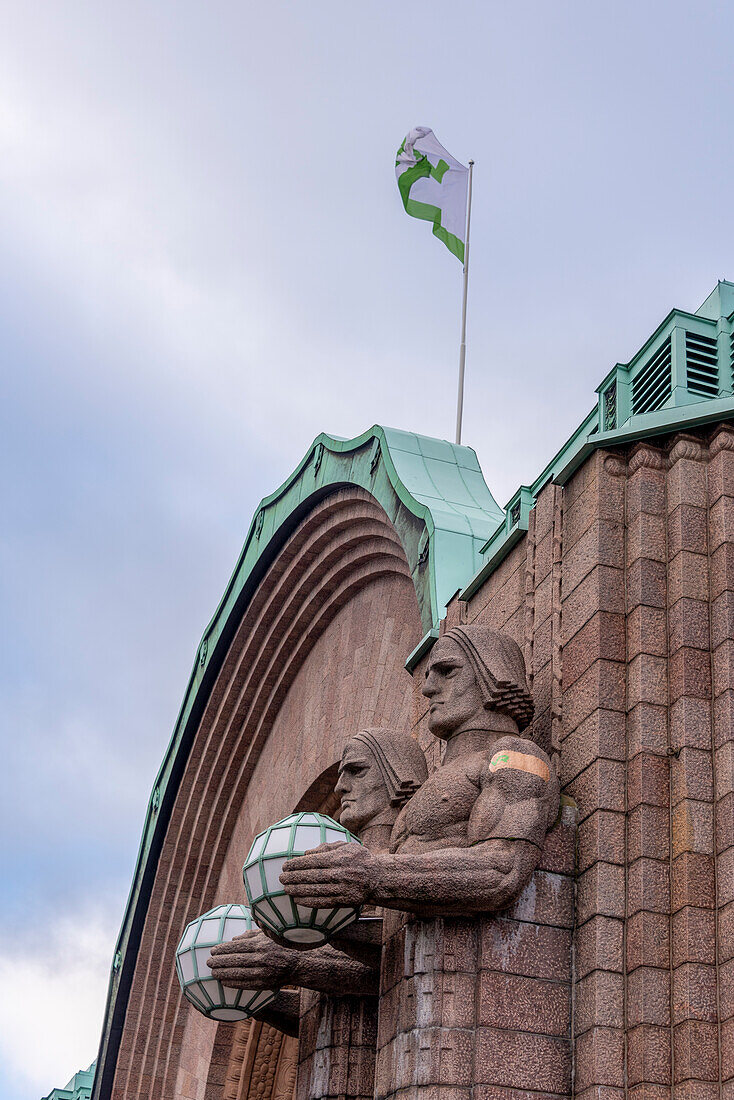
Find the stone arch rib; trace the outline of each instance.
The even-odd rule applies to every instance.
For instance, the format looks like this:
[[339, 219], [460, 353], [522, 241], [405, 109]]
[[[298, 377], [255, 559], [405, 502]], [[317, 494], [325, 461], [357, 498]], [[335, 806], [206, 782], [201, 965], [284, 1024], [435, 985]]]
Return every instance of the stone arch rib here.
[[[363, 489], [341, 489], [318, 502], [305, 522], [291, 536], [261, 582], [257, 596], [236, 629], [219, 678], [213, 686], [191, 744], [158, 862], [158, 872], [150, 893], [125, 1026], [126, 1048], [118, 1062], [114, 1088], [123, 1096], [173, 1097], [176, 1074], [176, 1052], [184, 1033], [186, 1006], [182, 1004], [173, 967], [160, 964], [172, 957], [183, 926], [198, 913], [215, 904], [215, 891], [232, 830], [260, 751], [293, 680], [319, 637], [354, 594], [387, 574], [409, 578], [408, 563], [397, 536], [379, 505]], [[151, 1006], [160, 1025], [150, 1028]]]
[[[201, 643], [173, 735], [151, 797], [134, 878], [113, 965], [94, 1090], [94, 1100], [110, 1097], [115, 1076], [123, 1028], [129, 1035], [129, 1009], [139, 954], [147, 942], [160, 887], [159, 865], [170, 836], [192, 824], [182, 784], [194, 754], [199, 777], [196, 793], [207, 801], [227, 783], [240, 793], [246, 786], [257, 752], [298, 668], [330, 620], [355, 593], [379, 577], [399, 572], [412, 579], [426, 636], [435, 628], [449, 598], [477, 569], [482, 545], [504, 517], [483, 481], [473, 450], [377, 427], [349, 442], [320, 435], [292, 476], [257, 508], [240, 560]], [[239, 758], [235, 775], [226, 755], [237, 741], [237, 722], [241, 722], [252, 754]], [[143, 1062], [122, 1072], [128, 1082], [149, 1068], [151, 1044], [161, 1045], [161, 1028], [148, 1036]], [[243, 643], [263, 674], [261, 683], [248, 676], [237, 655]], [[277, 617], [294, 649], [284, 658], [287, 646], [263, 626]], [[202, 898], [207, 896], [212, 873], [188, 868]], [[203, 730], [222, 730], [222, 747], [199, 741]], [[200, 817], [189, 835], [202, 843], [210, 836]], [[168, 878], [183, 871], [178, 858], [162, 863]], [[232, 812], [222, 807], [221, 823], [231, 822]], [[206, 780], [203, 762], [215, 768]], [[181, 909], [173, 902], [170, 918]]]

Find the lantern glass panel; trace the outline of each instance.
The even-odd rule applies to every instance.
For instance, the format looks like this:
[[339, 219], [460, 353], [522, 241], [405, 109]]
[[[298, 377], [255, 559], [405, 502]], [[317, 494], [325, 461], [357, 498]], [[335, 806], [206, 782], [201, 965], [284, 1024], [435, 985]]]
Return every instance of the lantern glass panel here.
[[219, 942], [220, 924], [220, 918], [208, 919], [202, 921], [196, 939], [197, 944], [214, 944]]
[[211, 979], [209, 980], [201, 980], [198, 985], [211, 1000], [213, 1005], [219, 1001], [219, 989], [217, 981]]
[[286, 895], [279, 895], [268, 899], [271, 908], [274, 912], [274, 919], [279, 929], [284, 923], [293, 923], [295, 919], [294, 914], [293, 904], [290, 898]]
[[253, 906], [253, 914], [258, 922], [264, 924], [271, 930], [280, 931], [280, 926], [278, 922], [276, 925], [274, 917], [269, 908], [266, 911], [263, 902]]
[[282, 895], [271, 898], [271, 904], [275, 906], [286, 923], [292, 922], [293, 918], [293, 910], [291, 900], [287, 895]]
[[186, 929], [180, 944], [179, 951], [188, 946], [192, 943], [197, 930], [195, 921], [186, 927]]
[[188, 1000], [200, 1011], [205, 1012], [209, 1008], [208, 1004], [194, 994], [193, 989], [196, 987], [189, 986], [186, 990], [185, 995], [187, 1000]]
[[[300, 851], [305, 851], [317, 847], [322, 843], [321, 838], [321, 829], [317, 826], [307, 826], [299, 825], [296, 830], [295, 843]], [[339, 839], [344, 839], [343, 833]]]
[[187, 952], [179, 956], [179, 961], [183, 978], [185, 982], [192, 981], [196, 976], [194, 972], [192, 956], [190, 952]]
[[283, 891], [283, 887], [279, 879], [285, 859], [276, 857], [263, 862], [266, 884], [268, 893], [275, 893]]
[[354, 910], [347, 908], [340, 908], [335, 911], [332, 919], [329, 925], [333, 928], [336, 928], [344, 920], [348, 918], [351, 920]]
[[266, 843], [267, 837], [263, 836], [259, 836], [253, 843], [250, 853], [251, 857], [254, 858], [261, 854], [265, 843]]
[[314, 928], [295, 927], [286, 929], [282, 932], [282, 936], [287, 940], [294, 943], [305, 944], [311, 944], [315, 946], [322, 944], [326, 941], [327, 937], [325, 933]]
[[234, 938], [243, 934], [249, 930], [247, 922], [233, 917], [225, 919], [222, 937], [222, 941], [226, 942]]
[[240, 990], [223, 986], [223, 991], [225, 1000], [228, 1005], [236, 1005]]
[[246, 883], [251, 901], [263, 896], [263, 890], [260, 872], [260, 863], [255, 863], [252, 867], [248, 868], [245, 873], [246, 877]]
[[233, 1022], [241, 1020], [243, 1017], [241, 1010], [237, 1008], [221, 1008], [212, 1010], [211, 1015], [213, 1019], [224, 1022]]
[[275, 829], [272, 830], [263, 850], [263, 855], [267, 855], [275, 853], [278, 854], [288, 851], [290, 835], [290, 829]]
[[197, 946], [194, 951], [196, 967], [197, 968], [199, 977], [208, 977], [211, 972], [207, 965], [207, 960], [211, 953], [210, 946], [198, 948]]

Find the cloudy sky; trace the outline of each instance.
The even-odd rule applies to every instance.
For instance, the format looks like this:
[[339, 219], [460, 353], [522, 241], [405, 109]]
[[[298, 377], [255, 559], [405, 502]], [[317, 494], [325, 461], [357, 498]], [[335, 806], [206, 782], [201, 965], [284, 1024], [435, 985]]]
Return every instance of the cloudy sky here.
[[465, 427], [499, 503], [537, 474], [593, 405], [593, 389], [616, 361], [627, 361], [672, 306], [695, 309], [720, 277], [734, 278], [732, 221], [734, 8], [727, 2], [420, 2], [116, 0], [0, 2], [0, 445], [3, 471], [0, 540], [0, 692], [3, 771], [0, 948], [0, 1096], [36, 1100], [96, 1056], [107, 977], [152, 780], [171, 731], [199, 638], [226, 583], [258, 500], [284, 480], [321, 429], [350, 437], [375, 422], [452, 438], [461, 284], [459, 262], [401, 208], [393, 175], [395, 149], [409, 127], [429, 124], [455, 157], [476, 159]]

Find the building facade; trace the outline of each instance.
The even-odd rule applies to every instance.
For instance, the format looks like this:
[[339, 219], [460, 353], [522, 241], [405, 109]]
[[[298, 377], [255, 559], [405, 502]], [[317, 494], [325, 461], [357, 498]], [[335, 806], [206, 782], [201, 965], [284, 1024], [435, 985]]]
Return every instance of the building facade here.
[[[521, 486], [504, 509], [496, 505], [471, 449], [377, 426], [350, 442], [320, 435], [285, 485], [261, 502], [223, 599], [201, 642], [176, 726], [151, 797], [137, 867], [116, 952], [93, 1095], [96, 1100], [242, 1100], [246, 1098], [407, 1097], [436, 1100], [528, 1100], [541, 1098], [721, 1100], [734, 1094], [734, 283], [720, 283], [696, 313], [673, 310], [629, 364], [617, 364], [603, 382], [590, 415], [531, 486]], [[431, 771], [441, 764], [422, 687], [436, 640], [458, 625], [501, 631], [521, 647], [535, 709], [529, 734], [559, 772], [562, 804], [531, 879], [511, 905], [496, 913], [428, 919], [392, 912], [384, 914], [380, 990], [374, 1004], [303, 994], [297, 1037], [261, 1021], [215, 1025], [181, 998], [173, 962], [183, 926], [217, 903], [243, 900], [242, 863], [255, 833], [298, 809], [339, 813], [335, 788], [342, 747], [355, 731], [384, 726], [409, 730], [425, 750]]]

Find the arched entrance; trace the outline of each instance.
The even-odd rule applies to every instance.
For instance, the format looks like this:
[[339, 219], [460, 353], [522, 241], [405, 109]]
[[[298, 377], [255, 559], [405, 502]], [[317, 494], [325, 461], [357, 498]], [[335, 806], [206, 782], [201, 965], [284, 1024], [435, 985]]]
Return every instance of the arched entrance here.
[[[501, 514], [483, 482], [473, 451], [378, 428], [349, 443], [320, 437], [293, 476], [257, 512], [238, 566], [201, 644], [177, 726], [154, 791], [112, 980], [95, 1097], [220, 1100], [230, 1060], [210, 1023], [182, 1002], [171, 960], [184, 924], [217, 902], [242, 898], [241, 865], [254, 833], [300, 806], [325, 771], [335, 765], [347, 736], [362, 726], [385, 725], [410, 727], [412, 702], [405, 658], [435, 628], [457, 574], [467, 575], [478, 561], [480, 547]], [[287, 1066], [286, 1048], [260, 1027], [255, 1049], [253, 1028], [248, 1029], [247, 1048], [253, 1056], [263, 1043]], [[278, 1077], [271, 1065], [270, 1083], [287, 1081], [285, 1067]], [[246, 1030], [229, 1028], [236, 1047]]]

